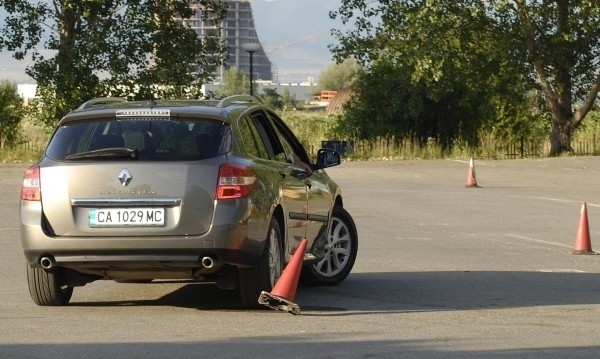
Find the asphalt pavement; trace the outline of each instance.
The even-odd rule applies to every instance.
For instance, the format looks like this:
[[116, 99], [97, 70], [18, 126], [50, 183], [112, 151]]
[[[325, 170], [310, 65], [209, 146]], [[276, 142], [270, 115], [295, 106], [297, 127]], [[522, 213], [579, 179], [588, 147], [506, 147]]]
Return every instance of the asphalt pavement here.
[[357, 225], [359, 237], [359, 255], [353, 271], [345, 282], [335, 287], [299, 287], [296, 299], [302, 310], [299, 316], [271, 310], [246, 311], [237, 309], [237, 297], [228, 291], [219, 291], [210, 286], [175, 282], [132, 284], [97, 282], [76, 289], [69, 307], [38, 307], [31, 302], [27, 289], [23, 257], [18, 238], [19, 188], [25, 164], [0, 164], [0, 241], [5, 257], [0, 263], [0, 358], [280, 358], [592, 358], [600, 356], [600, 339], [597, 332], [600, 309], [600, 255], [572, 255], [583, 206], [586, 202], [591, 247], [600, 251], [600, 157], [561, 158], [493, 161], [474, 159], [477, 188], [467, 187], [469, 159], [345, 162], [327, 172], [343, 187], [344, 203]]

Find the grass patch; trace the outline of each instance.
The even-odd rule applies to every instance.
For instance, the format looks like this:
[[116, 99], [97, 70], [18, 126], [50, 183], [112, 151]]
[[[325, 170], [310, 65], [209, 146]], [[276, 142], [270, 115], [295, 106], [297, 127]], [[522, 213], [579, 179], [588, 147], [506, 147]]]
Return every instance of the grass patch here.
[[21, 123], [18, 140], [16, 144], [12, 146], [0, 149], [0, 162], [3, 163], [36, 162], [40, 159], [46, 146], [49, 135], [47, 130], [34, 123], [34, 120], [26, 119]]
[[[546, 158], [550, 150], [549, 134], [535, 139], [518, 139], [511, 142], [497, 138], [494, 134], [482, 132], [479, 134], [480, 144], [475, 148], [457, 140], [447, 150], [432, 137], [423, 143], [409, 136], [399, 138], [392, 136], [379, 138], [369, 141], [345, 138], [336, 133], [337, 117], [326, 116], [323, 112], [288, 111], [279, 113], [283, 120], [298, 137], [312, 157], [322, 146], [323, 141], [346, 141], [348, 151], [343, 153], [344, 160], [392, 160], [415, 159], [462, 159], [472, 157], [485, 159]], [[30, 121], [25, 121], [22, 125], [20, 142], [10, 148], [0, 149], [0, 163], [24, 162], [35, 162], [41, 158], [49, 137], [49, 132]], [[578, 128], [573, 137], [573, 154], [581, 156], [592, 155], [600, 155], [600, 128], [600, 115], [591, 115], [586, 125]]]

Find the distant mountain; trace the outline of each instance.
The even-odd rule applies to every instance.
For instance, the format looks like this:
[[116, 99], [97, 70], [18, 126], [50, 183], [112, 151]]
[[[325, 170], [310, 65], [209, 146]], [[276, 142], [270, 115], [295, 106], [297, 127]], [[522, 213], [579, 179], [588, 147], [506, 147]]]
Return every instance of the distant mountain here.
[[273, 71], [278, 72], [279, 82], [295, 82], [306, 81], [308, 77], [317, 78], [321, 71], [333, 62], [331, 54], [327, 46], [334, 41], [329, 30], [341, 26], [329, 18], [329, 11], [338, 10], [341, 4], [341, 0], [253, 0], [252, 5], [255, 25], [260, 40], [269, 58], [273, 64]]

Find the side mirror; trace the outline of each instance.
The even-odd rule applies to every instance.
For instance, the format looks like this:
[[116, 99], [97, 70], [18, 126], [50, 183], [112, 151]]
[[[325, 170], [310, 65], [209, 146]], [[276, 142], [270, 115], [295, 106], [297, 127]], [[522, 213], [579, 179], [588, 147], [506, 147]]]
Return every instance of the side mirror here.
[[336, 166], [341, 164], [341, 158], [340, 154], [336, 151], [329, 149], [324, 148], [318, 150], [317, 155], [317, 159], [316, 163], [319, 168], [326, 168]]

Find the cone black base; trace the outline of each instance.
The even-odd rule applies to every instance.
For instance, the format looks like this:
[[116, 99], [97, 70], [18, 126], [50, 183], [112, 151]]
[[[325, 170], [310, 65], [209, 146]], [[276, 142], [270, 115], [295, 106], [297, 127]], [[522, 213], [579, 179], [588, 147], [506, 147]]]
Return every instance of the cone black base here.
[[276, 295], [263, 291], [262, 291], [258, 299], [258, 303], [269, 307], [273, 309], [278, 310], [285, 311], [295, 315], [300, 314], [300, 308], [297, 304]]
[[570, 252], [572, 253], [570, 254], [579, 255], [596, 255], [600, 254], [591, 250], [574, 250]]

